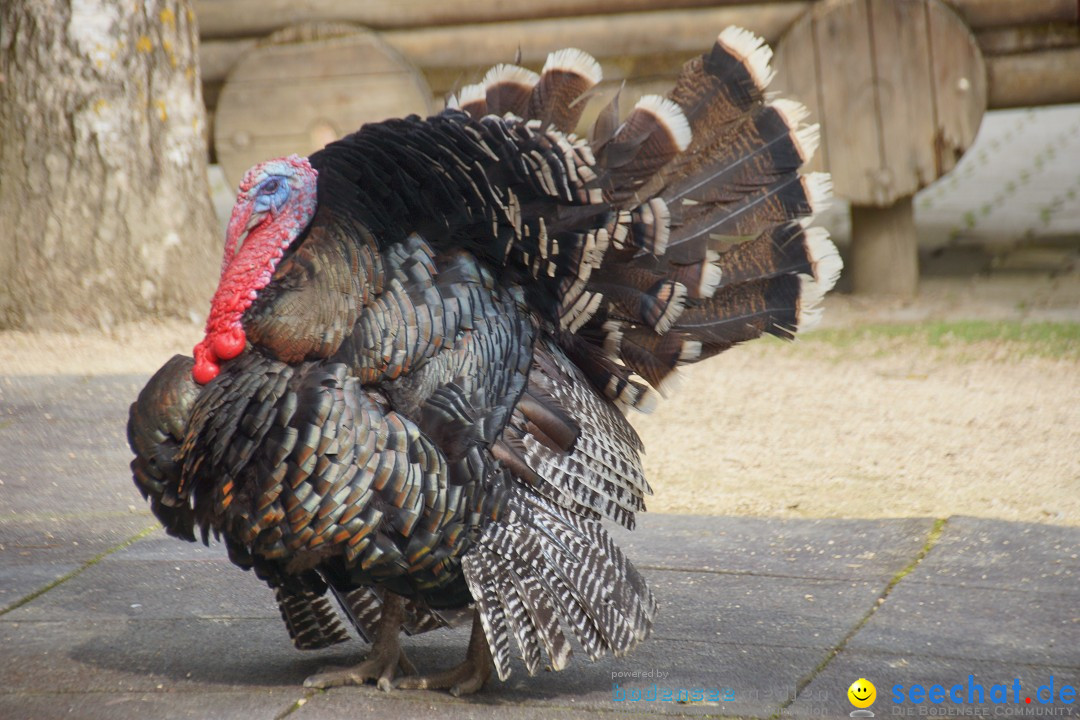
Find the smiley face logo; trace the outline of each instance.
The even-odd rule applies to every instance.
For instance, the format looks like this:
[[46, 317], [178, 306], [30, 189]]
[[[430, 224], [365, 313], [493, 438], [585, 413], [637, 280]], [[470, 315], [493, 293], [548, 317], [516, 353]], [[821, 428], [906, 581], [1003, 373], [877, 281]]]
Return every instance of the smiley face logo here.
[[858, 678], [848, 689], [848, 697], [851, 704], [857, 708], [866, 708], [872, 705], [876, 698], [876, 688], [872, 683], [864, 678]]

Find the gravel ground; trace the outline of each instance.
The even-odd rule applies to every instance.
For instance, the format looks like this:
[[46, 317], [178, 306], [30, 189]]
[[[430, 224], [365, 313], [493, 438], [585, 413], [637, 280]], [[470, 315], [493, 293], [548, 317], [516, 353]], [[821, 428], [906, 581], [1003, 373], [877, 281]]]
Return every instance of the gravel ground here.
[[[656, 493], [649, 508], [661, 512], [798, 517], [883, 517], [967, 515], [1080, 526], [1080, 364], [1076, 347], [1063, 354], [1033, 352], [1028, 345], [998, 340], [933, 344], [918, 335], [879, 332], [844, 342], [826, 332], [795, 343], [757, 341], [685, 371], [681, 388], [652, 415], [632, 418], [647, 445], [646, 468]], [[1012, 277], [925, 282], [918, 302], [882, 303], [837, 296], [827, 301], [826, 330], [968, 319], [1080, 322], [1080, 276], [1068, 275], [1051, 280]], [[151, 372], [175, 352], [188, 353], [201, 334], [198, 325], [178, 322], [118, 327], [107, 333], [0, 333], [0, 374], [17, 375]]]

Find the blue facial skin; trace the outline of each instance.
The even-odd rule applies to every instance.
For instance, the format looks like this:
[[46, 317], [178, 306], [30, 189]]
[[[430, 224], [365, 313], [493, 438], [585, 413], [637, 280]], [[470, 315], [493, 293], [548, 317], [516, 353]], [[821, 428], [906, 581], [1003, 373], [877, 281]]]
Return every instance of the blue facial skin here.
[[283, 207], [288, 200], [290, 192], [288, 178], [282, 175], [270, 175], [259, 184], [257, 188], [254, 208], [256, 212], [265, 212], [271, 209], [276, 213]]

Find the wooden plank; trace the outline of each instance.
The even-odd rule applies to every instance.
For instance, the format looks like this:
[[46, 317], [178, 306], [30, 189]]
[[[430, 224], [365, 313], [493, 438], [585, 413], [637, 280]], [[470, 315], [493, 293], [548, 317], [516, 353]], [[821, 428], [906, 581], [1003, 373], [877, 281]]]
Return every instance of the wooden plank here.
[[[203, 39], [261, 36], [292, 24], [317, 21], [346, 21], [381, 30], [481, 23], [492, 23], [652, 11], [669, 11], [746, 4], [746, 0], [531, 0], [527, 2], [509, 2], [502, 0], [368, 0], [362, 2], [345, 2], [335, 0], [194, 0]], [[1080, 19], [1076, 0], [950, 0], [970, 27], [979, 29], [1056, 22], [1076, 24]], [[792, 4], [774, 0], [769, 5]]]
[[579, 47], [599, 58], [684, 52], [701, 52], [710, 47], [719, 31], [730, 25], [740, 25], [773, 42], [803, 11], [809, 3], [786, 2], [762, 6], [735, 6], [710, 9], [583, 17], [570, 21], [561, 19], [391, 31], [382, 34], [385, 40], [422, 68], [437, 66], [483, 66], [513, 60], [519, 49], [524, 63], [540, 63], [553, 48]]
[[933, 142], [938, 163], [937, 177], [949, 172], [973, 141], [987, 106], [987, 77], [985, 64], [973, 36], [956, 14], [942, 3], [930, 2], [927, 8], [927, 18], [933, 62], [932, 72], [937, 114], [937, 129]]
[[925, 0], [898, 2], [891, 0], [870, 0], [868, 4], [872, 46], [874, 55], [873, 69], [877, 98], [877, 128], [881, 135], [882, 163], [878, 171], [869, 175], [870, 189], [876, 205], [885, 206], [904, 196], [913, 194], [938, 178], [935, 148], [935, 106]]
[[246, 38], [235, 40], [205, 40], [200, 43], [199, 53], [200, 57], [200, 70], [203, 83], [223, 82], [229, 72], [244, 56], [252, 51], [257, 44], [257, 40], [253, 38]]
[[[354, 23], [378, 30], [401, 30], [439, 26], [497, 23], [658, 11], [668, 11], [746, 5], [748, 0], [534, 0], [530, 2], [508, 2], [501, 0], [368, 0], [362, 2], [345, 2], [333, 0], [196, 0], [195, 5], [202, 38], [229, 38], [265, 35], [277, 29], [301, 22], [342, 21]], [[803, 4], [789, 0], [786, 4]]]
[[981, 29], [1018, 26], [1057, 22], [1075, 24], [1080, 22], [1080, 5], [1074, 0], [948, 0], [950, 4], [969, 28]]
[[[729, 25], [739, 25], [763, 36], [767, 41], [774, 42], [812, 4], [805, 0], [765, 6], [740, 5], [713, 9], [641, 13], [583, 18], [483, 24], [386, 32], [380, 36], [421, 69], [445, 73], [463, 69], [473, 69], [513, 60], [520, 46], [524, 64], [541, 64], [551, 50], [566, 47], [579, 47], [599, 58], [653, 57], [659, 55], [677, 55], [687, 57], [710, 48], [718, 32]], [[251, 38], [239, 40], [208, 40], [203, 42], [200, 54], [203, 82], [223, 80], [230, 68], [255, 45]]]
[[267, 44], [254, 48], [236, 65], [220, 95], [214, 125], [215, 152], [230, 182], [237, 182], [244, 171], [255, 162], [294, 152], [307, 154], [334, 139], [357, 129], [362, 123], [431, 111], [431, 91], [417, 71], [374, 34], [366, 31], [343, 37], [302, 43]]
[[976, 34], [977, 42], [984, 55], [1001, 55], [1080, 46], [1080, 25], [1059, 23], [996, 29], [982, 31]]
[[812, 28], [817, 56], [820, 61], [820, 83], [825, 136], [829, 151], [829, 168], [837, 193], [856, 202], [871, 204], [876, 202], [871, 178], [883, 166], [881, 138], [877, 125], [877, 104], [874, 85], [871, 79], [871, 53], [867, 0], [843, 0], [815, 6]]
[[989, 91], [988, 106], [995, 109], [1080, 102], [1080, 48], [1065, 49], [987, 58]]
[[[822, 104], [814, 35], [812, 25], [814, 18], [811, 12], [797, 22], [806, 25], [807, 29], [789, 31], [782, 43], [774, 47], [775, 51], [773, 64], [777, 74], [770, 89], [785, 97], [791, 98], [803, 103], [811, 113], [807, 122], [823, 124]], [[819, 149], [806, 167], [807, 171], [828, 171], [828, 138], [823, 131]]]

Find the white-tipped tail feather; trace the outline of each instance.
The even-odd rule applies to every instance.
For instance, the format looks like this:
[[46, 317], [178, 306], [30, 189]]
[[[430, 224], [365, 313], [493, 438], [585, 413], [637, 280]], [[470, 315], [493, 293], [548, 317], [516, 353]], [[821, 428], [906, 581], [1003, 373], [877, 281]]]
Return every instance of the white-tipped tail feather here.
[[668, 294], [664, 310], [653, 329], [660, 334], [666, 333], [682, 313], [684, 309], [688, 293], [687, 289], [682, 283], [672, 282], [665, 286]]
[[801, 159], [805, 163], [811, 159], [820, 142], [820, 128], [818, 124], [802, 127], [803, 122], [810, 116], [809, 110], [801, 103], [783, 98], [773, 100], [769, 104], [783, 119], [785, 123], [792, 131], [791, 136]]
[[685, 383], [685, 374], [677, 370], [673, 370], [655, 387], [661, 397], [668, 398], [678, 393]]
[[719, 257], [719, 253], [712, 250], [706, 251], [706, 262], [703, 267], [698, 291], [701, 297], [706, 298], [711, 298], [723, 279], [723, 273], [721, 267], [716, 263]]
[[801, 179], [805, 190], [806, 196], [811, 206], [813, 215], [819, 213], [828, 207], [833, 193], [833, 187], [831, 176], [824, 172], [814, 172], [803, 175]]
[[805, 230], [806, 243], [809, 251], [810, 260], [814, 271], [815, 280], [823, 287], [823, 291], [827, 292], [833, 288], [838, 280], [844, 264], [835, 245], [831, 240], [828, 231], [821, 227], [812, 227]]
[[809, 111], [805, 105], [796, 101], [784, 98], [778, 98], [769, 103], [784, 119], [786, 124], [792, 129], [796, 128], [809, 117]]
[[811, 264], [815, 275], [799, 274], [801, 288], [797, 310], [797, 326], [796, 331], [800, 333], [815, 327], [820, 323], [822, 312], [821, 304], [825, 294], [833, 288], [839, 277], [843, 264], [837, 249], [824, 228], [815, 227], [805, 230], [805, 237]]
[[500, 64], [493, 67], [485, 74], [481, 87], [486, 88], [502, 83], [510, 83], [530, 87], [535, 86], [539, 79], [539, 74], [519, 66], [508, 64]]
[[581, 75], [596, 84], [602, 80], [602, 70], [600, 64], [589, 54], [579, 49], [573, 48], [566, 48], [549, 54], [543, 67], [542, 72], [561, 70]]
[[669, 99], [659, 95], [644, 95], [635, 106], [635, 110], [642, 110], [648, 112], [657, 118], [658, 123], [668, 130], [675, 142], [680, 152], [685, 151], [692, 139], [692, 133], [684, 112], [678, 105]]
[[809, 162], [813, 157], [820, 143], [820, 125], [816, 123], [799, 129], [794, 134], [795, 145], [800, 157], [804, 163]]
[[457, 95], [458, 107], [465, 107], [472, 103], [484, 100], [486, 96], [486, 90], [484, 84], [472, 84], [462, 87]]
[[680, 353], [679, 361], [685, 363], [693, 362], [700, 358], [702, 350], [702, 342], [695, 340], [684, 340]]
[[623, 337], [622, 324], [617, 321], [609, 320], [604, 323], [602, 327], [605, 333], [603, 344], [604, 351], [611, 357], [618, 357], [621, 352], [621, 346]]
[[735, 55], [742, 58], [755, 83], [759, 89], [764, 89], [769, 85], [775, 74], [770, 65], [773, 54], [771, 49], [762, 38], [749, 31], [735, 26], [731, 26], [722, 31], [717, 40]]

